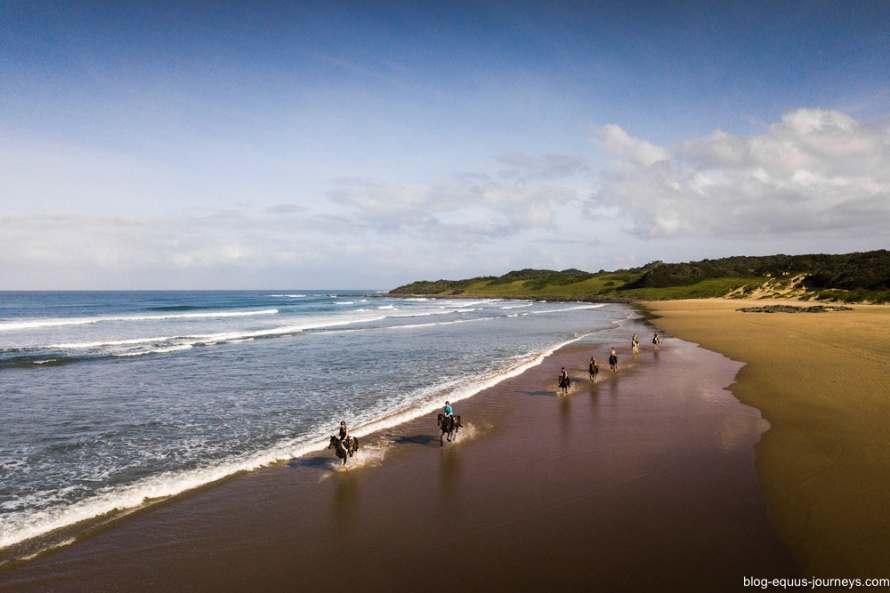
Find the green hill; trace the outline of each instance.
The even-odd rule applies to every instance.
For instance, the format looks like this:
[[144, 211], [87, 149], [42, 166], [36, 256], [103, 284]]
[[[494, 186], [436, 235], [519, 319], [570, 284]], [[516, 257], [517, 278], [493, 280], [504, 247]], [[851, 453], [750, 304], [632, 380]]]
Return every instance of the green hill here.
[[684, 263], [665, 263], [657, 260], [639, 268], [591, 273], [575, 269], [559, 271], [528, 269], [513, 271], [499, 277], [489, 276], [458, 280], [420, 281], [396, 288], [389, 293], [394, 296], [417, 295], [451, 297], [485, 297], [617, 301], [722, 297], [767, 299], [772, 298], [795, 298], [847, 302], [890, 302], [890, 251], [880, 250], [870, 252], [835, 255], [822, 254], [791, 256], [783, 255], [753, 257], [743, 256]]

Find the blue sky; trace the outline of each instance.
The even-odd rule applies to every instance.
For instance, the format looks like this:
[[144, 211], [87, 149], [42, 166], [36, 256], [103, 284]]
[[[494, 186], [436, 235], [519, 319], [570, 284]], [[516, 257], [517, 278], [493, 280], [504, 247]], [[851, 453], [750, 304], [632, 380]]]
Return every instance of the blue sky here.
[[887, 248], [890, 206], [890, 4], [884, 2], [436, 2], [6, 2], [0, 9], [0, 289], [88, 289], [391, 288], [413, 280], [498, 275], [520, 268], [607, 270], [666, 261], [780, 253], [837, 253]]

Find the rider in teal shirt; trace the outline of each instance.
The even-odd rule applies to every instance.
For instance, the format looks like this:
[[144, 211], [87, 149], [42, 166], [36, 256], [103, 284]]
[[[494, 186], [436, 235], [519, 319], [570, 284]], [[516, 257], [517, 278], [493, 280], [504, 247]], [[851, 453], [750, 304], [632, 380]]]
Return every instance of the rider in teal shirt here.
[[445, 415], [446, 415], [452, 418], [454, 417], [453, 410], [451, 406], [449, 401], [446, 401], [445, 404], [444, 411]]

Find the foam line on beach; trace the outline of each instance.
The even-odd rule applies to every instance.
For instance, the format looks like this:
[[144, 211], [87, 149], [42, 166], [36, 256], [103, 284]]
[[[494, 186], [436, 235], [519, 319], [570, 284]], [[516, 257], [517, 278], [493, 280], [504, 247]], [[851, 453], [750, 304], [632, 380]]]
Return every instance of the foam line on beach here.
[[578, 310], [585, 310], [602, 308], [606, 305], [602, 303], [597, 304], [584, 304], [571, 307], [567, 307], [559, 309], [551, 309], [531, 312], [531, 314], [541, 314], [558, 313], [567, 311]]
[[[326, 424], [320, 424], [299, 441], [292, 440], [242, 458], [230, 460], [196, 469], [167, 472], [124, 486], [115, 487], [85, 500], [62, 507], [53, 507], [23, 515], [10, 515], [0, 538], [0, 550], [79, 523], [118, 513], [134, 510], [151, 503], [167, 499], [227, 478], [239, 473], [247, 472], [323, 450], [327, 447], [330, 431]], [[353, 422], [352, 434], [359, 437], [394, 427], [418, 418], [435, 414], [445, 399], [455, 402], [465, 400], [509, 378], [514, 377], [537, 365], [554, 352], [589, 335], [582, 334], [538, 352], [515, 358], [512, 363], [483, 377], [464, 377], [425, 388], [409, 398], [409, 403], [393, 411], [387, 411], [376, 417], [360, 416]]]
[[[160, 348], [180, 348], [186, 346], [205, 346], [264, 338], [274, 338], [308, 331], [383, 320], [387, 316], [372, 315], [368, 316], [358, 316], [337, 320], [320, 320], [250, 331], [187, 336], [155, 336], [120, 340], [61, 343], [32, 346], [31, 350], [82, 350], [136, 346], [149, 344], [155, 347], [150, 350], [156, 352]], [[116, 355], [135, 353], [112, 353]]]
[[549, 356], [558, 350], [582, 339], [590, 334], [585, 333], [554, 345], [547, 349], [515, 360], [513, 364], [480, 378], [463, 378], [434, 386], [424, 391], [423, 396], [424, 403], [391, 414], [382, 418], [370, 419], [357, 425], [351, 432], [357, 436], [361, 436], [384, 430], [435, 413], [442, 408], [442, 404], [446, 399], [452, 403], [468, 399], [489, 388], [505, 380], [519, 375], [531, 368], [540, 364]]
[[91, 325], [110, 322], [134, 322], [176, 320], [229, 318], [274, 315], [279, 313], [279, 309], [263, 309], [265, 310], [253, 311], [217, 312], [199, 313], [187, 313], [163, 315], [142, 315], [106, 316], [83, 318], [64, 318], [32, 319], [17, 321], [8, 321], [0, 322], [0, 332], [72, 326]]
[[319, 434], [328, 431], [317, 430], [315, 438], [298, 442], [292, 441], [241, 459], [235, 459], [216, 465], [210, 465], [197, 469], [167, 472], [124, 486], [116, 487], [85, 500], [62, 507], [54, 507], [32, 512], [27, 515], [14, 515], [9, 517], [0, 538], [0, 549], [20, 543], [81, 522], [99, 518], [111, 514], [140, 508], [151, 502], [157, 502], [224, 479], [240, 473], [252, 471], [278, 462], [290, 460], [324, 448], [327, 444]]

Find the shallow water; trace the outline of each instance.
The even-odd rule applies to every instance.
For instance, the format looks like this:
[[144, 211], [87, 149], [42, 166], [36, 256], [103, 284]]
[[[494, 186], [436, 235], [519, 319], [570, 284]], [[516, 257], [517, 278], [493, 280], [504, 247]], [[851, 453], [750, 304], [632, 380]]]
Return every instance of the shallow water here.
[[629, 314], [627, 308], [586, 303], [552, 303], [527, 301], [400, 299], [346, 292], [292, 291], [240, 291], [232, 292], [54, 292], [0, 293], [0, 525], [0, 548], [117, 509], [137, 507], [144, 499], [170, 496], [247, 469], [297, 457], [322, 447], [341, 419], [346, 419], [357, 436], [434, 411], [446, 399], [458, 401], [529, 367], [561, 345], [595, 336]]

